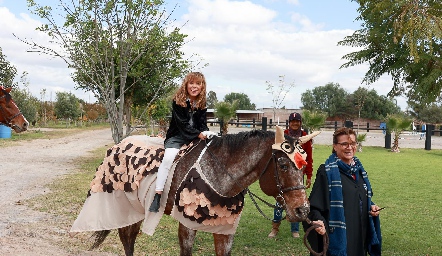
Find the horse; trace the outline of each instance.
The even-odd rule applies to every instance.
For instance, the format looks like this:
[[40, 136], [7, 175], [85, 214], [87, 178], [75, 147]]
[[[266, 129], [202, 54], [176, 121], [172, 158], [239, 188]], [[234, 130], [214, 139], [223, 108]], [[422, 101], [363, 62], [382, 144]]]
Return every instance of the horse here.
[[[216, 255], [230, 255], [235, 231], [238, 224], [247, 188], [258, 179], [261, 190], [267, 195], [275, 198], [286, 211], [286, 219], [291, 222], [300, 222], [306, 219], [309, 212], [309, 205], [303, 183], [303, 169], [306, 164], [305, 160], [306, 154], [302, 149], [301, 145], [316, 136], [319, 132], [296, 139], [285, 135], [281, 127], [276, 127], [276, 132], [257, 130], [224, 135], [220, 137], [214, 137], [209, 140], [196, 142], [193, 148], [176, 160], [174, 172], [170, 177], [170, 190], [163, 192], [162, 203], [159, 214], [167, 214], [175, 217], [176, 213], [184, 212], [188, 215], [179, 220], [178, 234], [180, 249], [180, 255], [192, 255], [192, 248], [197, 230], [193, 224], [198, 225], [205, 222], [215, 226], [217, 222], [231, 224], [232, 228], [226, 231], [219, 229], [211, 230], [210, 226], [206, 229], [198, 229], [213, 233], [215, 251]], [[89, 223], [106, 222], [107, 210], [101, 210], [105, 208], [109, 209], [109, 222], [113, 222], [114, 215], [126, 219], [134, 219], [128, 209], [135, 203], [125, 203], [124, 209], [120, 211], [118, 206], [108, 204], [116, 198], [122, 198], [121, 194], [117, 194], [101, 206], [99, 201], [94, 201], [88, 198], [70, 232], [94, 231], [92, 250], [102, 244], [110, 231], [93, 228], [81, 230], [77, 228], [79, 219], [88, 218], [96, 213], [97, 218], [84, 221]], [[149, 218], [142, 216], [140, 220], [135, 219], [134, 223], [118, 228], [119, 236], [124, 248], [125, 255], [133, 255], [135, 241], [144, 219], [143, 232], [148, 222], [152, 213], [146, 211]], [[107, 157], [119, 162], [127, 169], [139, 169], [139, 162], [126, 155], [120, 155], [134, 148], [136, 152], [145, 155], [136, 140], [132, 141], [107, 152]], [[104, 181], [120, 175], [109, 162], [103, 162], [101, 166], [111, 167], [111, 176], [106, 178], [96, 178], [97, 182], [91, 182], [91, 189], [98, 185], [103, 192], [95, 193], [96, 199], [104, 193], [118, 193], [114, 190], [125, 187], [125, 191], [130, 191], [137, 186], [124, 184], [114, 181], [113, 186], [103, 185]], [[198, 205], [189, 201], [186, 206], [185, 202], [192, 196], [196, 197], [205, 202]], [[149, 207], [155, 186], [153, 185], [151, 197], [144, 202]], [[97, 168], [96, 177], [102, 175], [103, 171]], [[203, 214], [214, 213], [204, 219]], [[154, 164], [157, 160], [151, 159], [149, 163]], [[143, 183], [137, 183], [139, 191]], [[134, 178], [124, 176], [126, 181]], [[94, 208], [87, 211], [86, 206]], [[224, 214], [228, 210], [232, 210], [228, 214]], [[141, 164], [147, 164], [145, 159]], [[180, 194], [181, 200], [176, 199]], [[135, 136], [130, 136], [121, 142], [130, 138]], [[139, 193], [135, 198], [139, 200]], [[157, 170], [157, 164], [153, 171]], [[212, 188], [206, 184], [211, 184]]]
[[10, 94], [11, 88], [5, 88], [2, 86], [0, 86], [0, 124], [10, 127], [16, 132], [19, 133], [27, 130], [29, 123], [23, 115], [13, 100]]

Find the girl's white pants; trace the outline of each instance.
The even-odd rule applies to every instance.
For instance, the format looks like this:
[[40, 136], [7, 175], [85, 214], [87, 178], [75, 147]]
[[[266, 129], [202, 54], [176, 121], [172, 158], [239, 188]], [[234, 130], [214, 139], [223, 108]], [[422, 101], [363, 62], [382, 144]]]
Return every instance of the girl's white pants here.
[[156, 191], [163, 191], [169, 172], [175, 158], [179, 151], [179, 149], [173, 148], [166, 148], [162, 162], [159, 167], [157, 174], [156, 187]]

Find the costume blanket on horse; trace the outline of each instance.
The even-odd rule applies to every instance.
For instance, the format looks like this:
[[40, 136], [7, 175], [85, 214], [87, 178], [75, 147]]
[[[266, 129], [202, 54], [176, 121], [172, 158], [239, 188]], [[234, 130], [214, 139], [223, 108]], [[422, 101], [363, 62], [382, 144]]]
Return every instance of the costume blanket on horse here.
[[[142, 231], [149, 235], [153, 234], [163, 214], [176, 165], [181, 157], [192, 150], [192, 144], [182, 147], [169, 173], [160, 203], [160, 208], [158, 213], [149, 212], [147, 209], [152, 201], [155, 193], [155, 184], [157, 171], [164, 154], [163, 139], [141, 136], [131, 136], [109, 149], [102, 163], [97, 169], [90, 186], [90, 191], [81, 211], [69, 232], [97, 231], [115, 229], [134, 224], [144, 219]], [[244, 191], [231, 198], [225, 197], [216, 192], [204, 176], [199, 165], [199, 160], [189, 169], [181, 182], [176, 194], [171, 216], [189, 228], [213, 233], [226, 234], [234, 234], [238, 225], [244, 202]]]

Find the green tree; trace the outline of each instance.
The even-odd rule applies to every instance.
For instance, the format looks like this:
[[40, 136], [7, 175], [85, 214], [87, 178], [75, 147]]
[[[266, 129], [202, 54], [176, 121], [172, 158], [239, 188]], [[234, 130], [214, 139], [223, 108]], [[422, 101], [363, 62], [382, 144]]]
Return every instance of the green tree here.
[[392, 133], [394, 133], [394, 139], [393, 146], [391, 149], [392, 152], [400, 152], [399, 145], [399, 141], [400, 133], [405, 130], [410, 129], [412, 120], [408, 118], [401, 115], [395, 114], [397, 115], [388, 115], [386, 119], [387, 131], [387, 132]]
[[302, 113], [302, 120], [303, 118], [302, 124], [303, 128], [308, 130], [309, 134], [317, 130], [321, 127], [324, 126], [327, 116], [326, 114], [318, 111], [314, 111], [304, 110]]
[[348, 109], [347, 98], [348, 93], [337, 83], [328, 83], [324, 86], [315, 87], [313, 90], [308, 90], [301, 94], [301, 101], [303, 105], [303, 109], [309, 110], [313, 111], [314, 110], [320, 111], [326, 113], [328, 117], [338, 116], [342, 116], [347, 113], [341, 111]]
[[12, 87], [14, 79], [17, 73], [17, 69], [7, 60], [7, 56], [3, 55], [2, 49], [0, 46], [0, 86], [8, 87]]
[[21, 112], [31, 124], [35, 124], [37, 120], [38, 116], [38, 111], [40, 103], [38, 99], [30, 93], [29, 88], [29, 82], [27, 77], [28, 73], [24, 71], [20, 78], [20, 82], [15, 90], [11, 91], [11, 93], [17, 106], [19, 106]]
[[430, 104], [425, 108], [421, 111], [420, 116], [420, 120], [426, 123], [442, 123], [442, 106], [434, 103]]
[[237, 106], [236, 102], [230, 103], [232, 102], [225, 102], [221, 101], [223, 102], [218, 102], [215, 106], [215, 110], [214, 114], [217, 118], [223, 122], [222, 127], [222, 131], [223, 135], [227, 134], [228, 132], [228, 123], [231, 119], [235, 117], [237, 108]]
[[231, 92], [233, 93], [226, 94], [224, 97], [224, 102], [227, 102], [233, 105], [236, 104], [236, 105], [236, 109], [247, 110], [254, 110], [256, 109], [256, 105], [252, 103], [247, 95], [243, 93], [239, 93]]
[[[133, 86], [138, 83], [148, 86], [153, 86], [146, 92], [142, 91], [139, 95], [150, 95], [145, 102], [146, 107], [165, 92], [179, 74], [179, 66], [186, 60], [180, 60], [182, 54], [180, 50], [185, 35], [180, 34], [178, 28], [170, 29], [166, 12], [161, 10], [164, 0], [147, 1], [141, 0], [132, 0], [124, 1], [110, 0], [60, 1], [63, 13], [56, 13], [65, 20], [61, 25], [57, 24], [58, 18], [53, 18], [53, 9], [49, 6], [40, 6], [33, 0], [28, 0], [28, 4], [35, 14], [48, 22], [37, 28], [52, 37], [56, 47], [52, 48], [46, 44], [42, 45], [23, 40], [31, 46], [32, 51], [39, 52], [62, 58], [70, 68], [75, 70], [73, 77], [82, 89], [91, 91], [104, 105], [107, 111], [114, 141], [117, 143], [124, 138], [123, 131], [124, 117], [127, 116], [130, 123], [130, 104], [125, 103], [125, 98], [128, 94], [135, 97], [135, 93], [131, 88], [138, 90]], [[170, 58], [176, 58], [177, 62], [170, 62]], [[149, 65], [143, 66], [144, 61]], [[61, 51], [55, 50], [61, 48]]]
[[37, 115], [38, 111], [39, 103], [38, 99], [31, 94], [27, 88], [19, 89], [21, 88], [17, 88], [10, 92], [15, 102], [19, 108], [21, 112], [25, 117], [28, 121], [30, 123], [34, 125], [37, 120]]
[[364, 63], [369, 63], [369, 68], [362, 81], [369, 84], [375, 82], [384, 74], [391, 75], [394, 82], [388, 96], [395, 96], [404, 94], [409, 98], [416, 99], [421, 102], [431, 103], [441, 94], [442, 86], [442, 61], [440, 57], [442, 53], [442, 2], [431, 0], [416, 1], [412, 0], [381, 0], [377, 1], [363, 0], [352, 0], [359, 4], [357, 20], [362, 21], [362, 28], [356, 31], [350, 36], [345, 37], [338, 45], [357, 47], [361, 50], [343, 56], [348, 62], [340, 67], [345, 68]]
[[64, 92], [57, 92], [56, 94], [56, 98], [57, 98], [54, 106], [54, 110], [57, 117], [58, 118], [62, 118], [66, 120], [66, 126], [68, 126], [71, 119], [76, 120], [81, 114], [81, 109], [79, 99], [75, 97], [75, 95], [69, 92], [70, 93]]
[[216, 93], [212, 91], [209, 91], [207, 95], [207, 108], [209, 108], [214, 109], [216, 104], [217, 104], [218, 100], [217, 99]]
[[353, 108], [349, 108], [349, 113], [351, 113], [351, 116], [355, 118], [363, 118], [379, 120], [384, 120], [388, 114], [396, 114], [400, 113], [400, 109], [393, 100], [387, 97], [382, 95], [378, 95], [374, 89], [370, 90], [364, 87], [360, 87], [350, 95], [349, 93], [347, 100]]

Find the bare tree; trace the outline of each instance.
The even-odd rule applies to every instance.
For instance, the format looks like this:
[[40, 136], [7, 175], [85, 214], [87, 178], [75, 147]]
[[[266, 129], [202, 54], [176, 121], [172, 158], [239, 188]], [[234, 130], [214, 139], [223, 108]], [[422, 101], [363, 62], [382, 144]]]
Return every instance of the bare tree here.
[[266, 91], [267, 90], [272, 96], [273, 120], [274, 118], [275, 120], [276, 113], [276, 109], [279, 109], [284, 101], [287, 94], [295, 85], [294, 82], [291, 83], [287, 85], [285, 82], [285, 76], [280, 74], [279, 79], [279, 86], [274, 86], [270, 81], [266, 81], [267, 87]]

